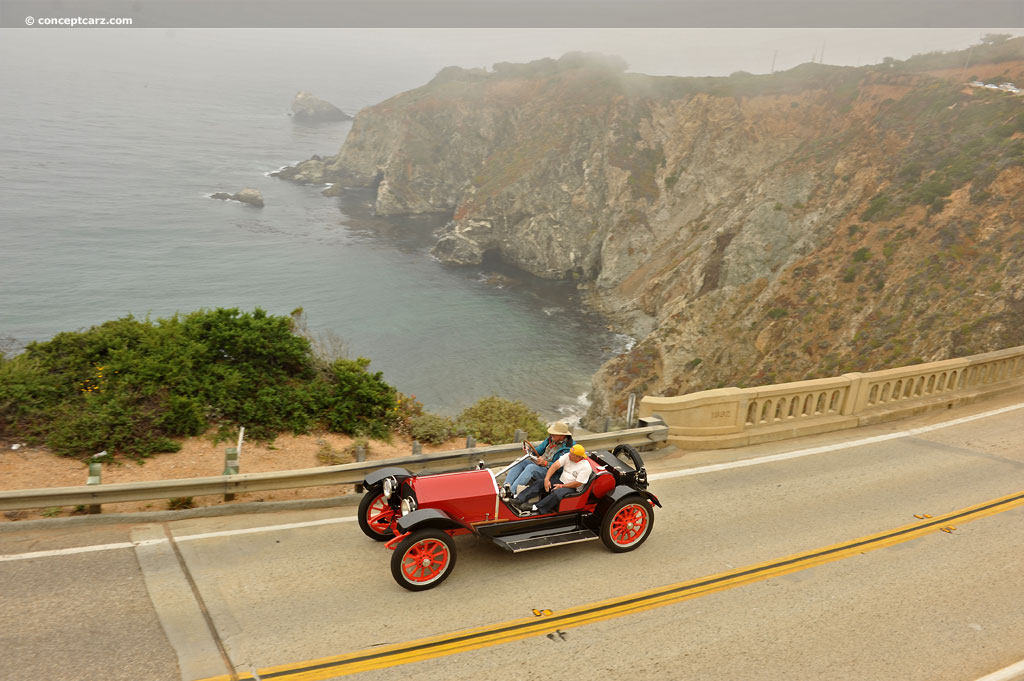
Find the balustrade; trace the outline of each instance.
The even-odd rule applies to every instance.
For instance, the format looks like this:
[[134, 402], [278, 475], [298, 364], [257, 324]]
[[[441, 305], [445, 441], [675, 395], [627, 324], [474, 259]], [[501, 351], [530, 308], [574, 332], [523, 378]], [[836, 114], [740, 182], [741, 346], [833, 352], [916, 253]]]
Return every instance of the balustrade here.
[[669, 441], [683, 446], [712, 447], [739, 446], [748, 442], [769, 440], [804, 432], [824, 432], [831, 429], [850, 427], [894, 417], [905, 404], [910, 409], [943, 403], [947, 397], [951, 400], [1004, 389], [1024, 380], [1024, 346], [990, 353], [868, 373], [753, 388], [724, 388], [671, 398], [643, 397], [640, 415], [661, 415], [669, 427]]

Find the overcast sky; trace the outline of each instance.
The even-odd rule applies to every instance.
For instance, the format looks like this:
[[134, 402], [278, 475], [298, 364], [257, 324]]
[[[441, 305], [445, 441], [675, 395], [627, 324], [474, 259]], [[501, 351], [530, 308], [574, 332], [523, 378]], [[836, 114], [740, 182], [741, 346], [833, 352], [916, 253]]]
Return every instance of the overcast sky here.
[[769, 73], [774, 59], [775, 70], [783, 70], [814, 60], [830, 64], [859, 66], [881, 62], [886, 56], [902, 59], [921, 53], [965, 49], [987, 33], [1024, 34], [1019, 29], [734, 29], [485, 29], [434, 31], [396, 31], [394, 36], [407, 47], [447, 55], [449, 63], [465, 66], [489, 66], [496, 61], [522, 61], [561, 54], [573, 50], [593, 51], [622, 56], [628, 61], [631, 71], [659, 75], [718, 76], [741, 70], [757, 73]]
[[[1022, 29], [916, 29], [896, 28], [874, 29], [832, 29], [812, 28], [790, 29], [559, 29], [476, 29], [364, 29], [272, 30], [265, 33], [268, 49], [285, 49], [334, 54], [348, 62], [353, 53], [376, 59], [392, 59], [468, 67], [488, 67], [499, 61], [527, 61], [547, 57], [557, 57], [569, 51], [590, 51], [621, 56], [627, 60], [631, 71], [656, 75], [721, 76], [741, 70], [753, 73], [770, 73], [774, 59], [775, 70], [785, 70], [813, 60], [829, 64], [859, 66], [881, 62], [885, 57], [904, 59], [923, 52], [964, 50], [988, 33], [1024, 34]], [[249, 30], [235, 33], [234, 40], [248, 40]]]
[[570, 51], [588, 51], [620, 56], [628, 62], [630, 71], [654, 75], [725, 76], [740, 70], [758, 74], [786, 70], [813, 60], [828, 64], [858, 66], [880, 63], [885, 57], [905, 59], [915, 54], [965, 49], [990, 32], [1024, 36], [1024, 29], [946, 28], [933, 29], [769, 28], [566, 29], [562, 28], [519, 29], [503, 28], [435, 29], [188, 29], [167, 28], [98, 30], [80, 29], [30, 31], [11, 29], [0, 31], [0, 68], [32, 69], [38, 58], [59, 59], [90, 66], [100, 54], [120, 58], [133, 53], [140, 59], [174, 59], [173, 55], [187, 55], [189, 44], [213, 46], [222, 51], [248, 55], [253, 67], [286, 54], [316, 70], [360, 68], [372, 61], [408, 71], [409, 81], [403, 87], [420, 86], [444, 66], [489, 67], [500, 61], [520, 62], [559, 56]]

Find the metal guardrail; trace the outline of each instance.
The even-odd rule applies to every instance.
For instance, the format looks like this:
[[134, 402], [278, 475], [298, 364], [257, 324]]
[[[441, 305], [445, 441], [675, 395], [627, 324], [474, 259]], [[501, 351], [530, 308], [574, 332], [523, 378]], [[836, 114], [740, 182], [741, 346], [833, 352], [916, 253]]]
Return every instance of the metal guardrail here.
[[[228, 475], [186, 479], [5, 491], [0, 491], [0, 511], [125, 502], [209, 495], [215, 495], [330, 485], [360, 483], [369, 472], [388, 466], [403, 466], [416, 473], [447, 471], [473, 468], [481, 460], [488, 466], [510, 463], [521, 454], [521, 444], [514, 443], [412, 456], [289, 471]], [[669, 428], [657, 418], [642, 419], [643, 427], [600, 434], [583, 435], [575, 439], [588, 450], [611, 449], [619, 443], [642, 447], [666, 441]]]

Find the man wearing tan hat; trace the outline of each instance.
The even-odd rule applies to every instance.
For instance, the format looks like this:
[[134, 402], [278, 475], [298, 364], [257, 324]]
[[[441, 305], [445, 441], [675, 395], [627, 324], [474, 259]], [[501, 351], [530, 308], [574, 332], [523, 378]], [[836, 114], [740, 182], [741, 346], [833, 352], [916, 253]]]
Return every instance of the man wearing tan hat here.
[[[585, 485], [590, 478], [592, 471], [583, 446], [576, 443], [569, 451], [551, 464], [546, 473], [544, 480], [533, 484], [516, 497], [515, 502], [522, 509], [526, 501], [535, 495], [544, 492], [548, 494], [530, 508], [530, 512], [544, 514], [553, 512], [557, 507], [561, 499]], [[558, 482], [552, 482], [553, 475], [560, 470]]]
[[505, 481], [511, 495], [515, 495], [519, 486], [529, 486], [534, 482], [542, 479], [547, 471], [550, 464], [566, 453], [574, 443], [567, 424], [563, 422], [554, 422], [548, 429], [549, 437], [535, 447], [528, 441], [523, 443], [524, 451], [533, 454], [533, 459], [525, 459], [514, 466], [506, 473]]

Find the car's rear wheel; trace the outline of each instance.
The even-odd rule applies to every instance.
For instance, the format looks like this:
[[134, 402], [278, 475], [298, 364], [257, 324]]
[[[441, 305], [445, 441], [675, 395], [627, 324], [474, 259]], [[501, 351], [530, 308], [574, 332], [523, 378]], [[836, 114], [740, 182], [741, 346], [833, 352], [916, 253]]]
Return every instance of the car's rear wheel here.
[[400, 586], [412, 591], [419, 591], [429, 589], [438, 585], [448, 577], [454, 567], [456, 556], [454, 542], [448, 534], [439, 530], [428, 529], [416, 531], [400, 542], [391, 559], [391, 569], [393, 577]]
[[601, 539], [612, 552], [627, 552], [639, 547], [652, 532], [654, 519], [653, 509], [648, 501], [641, 496], [637, 495], [622, 499], [611, 506], [604, 516], [601, 529]]
[[377, 541], [385, 541], [395, 536], [390, 526], [394, 515], [394, 511], [389, 505], [380, 489], [371, 489], [364, 496], [360, 502], [358, 512], [358, 523], [361, 530], [369, 537]]

